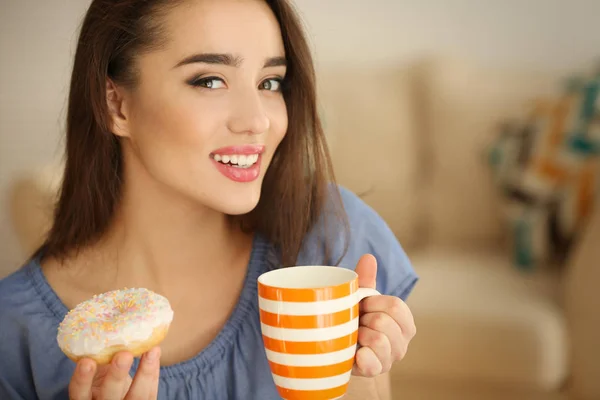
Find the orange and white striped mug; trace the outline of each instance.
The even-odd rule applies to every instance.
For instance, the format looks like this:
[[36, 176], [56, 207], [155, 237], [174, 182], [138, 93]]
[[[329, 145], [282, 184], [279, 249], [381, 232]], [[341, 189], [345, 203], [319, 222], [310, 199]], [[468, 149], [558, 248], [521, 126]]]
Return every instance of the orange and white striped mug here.
[[296, 266], [266, 272], [258, 278], [258, 290], [261, 326], [264, 345], [274, 381], [281, 398], [288, 400], [325, 400], [342, 398], [346, 393], [351, 374], [357, 347], [357, 338], [359, 323], [359, 301], [366, 297], [381, 294], [374, 289], [358, 288], [358, 275], [353, 271], [342, 267], [326, 266]]

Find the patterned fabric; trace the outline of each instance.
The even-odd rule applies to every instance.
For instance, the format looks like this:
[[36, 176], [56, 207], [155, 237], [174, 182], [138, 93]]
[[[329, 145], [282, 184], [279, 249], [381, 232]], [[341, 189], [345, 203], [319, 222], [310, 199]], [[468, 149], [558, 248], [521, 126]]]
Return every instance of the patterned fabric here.
[[532, 106], [528, 116], [518, 121], [505, 124], [489, 151], [488, 161], [493, 173], [494, 180], [504, 200], [505, 219], [510, 233], [512, 257], [514, 264], [522, 269], [530, 270], [541, 264], [560, 264], [567, 256], [589, 216], [599, 194], [600, 160], [600, 73], [586, 79], [571, 79], [558, 98], [540, 100]]

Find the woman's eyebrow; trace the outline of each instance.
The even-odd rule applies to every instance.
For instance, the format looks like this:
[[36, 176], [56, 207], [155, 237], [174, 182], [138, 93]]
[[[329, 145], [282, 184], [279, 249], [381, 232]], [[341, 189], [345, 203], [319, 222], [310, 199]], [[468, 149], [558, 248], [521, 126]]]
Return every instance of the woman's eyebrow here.
[[272, 57], [267, 59], [264, 65], [264, 68], [274, 67], [283, 66], [287, 66], [287, 61], [285, 57], [280, 56], [278, 57]]
[[[199, 54], [194, 54], [185, 58], [175, 65], [174, 69], [185, 65], [197, 63], [212, 64], [218, 64], [227, 66], [238, 67], [242, 64], [243, 58], [239, 56], [235, 56], [228, 53], [197, 53]], [[263, 68], [282, 66], [286, 66], [287, 62], [286, 58], [281, 56], [271, 57], [266, 60]]]

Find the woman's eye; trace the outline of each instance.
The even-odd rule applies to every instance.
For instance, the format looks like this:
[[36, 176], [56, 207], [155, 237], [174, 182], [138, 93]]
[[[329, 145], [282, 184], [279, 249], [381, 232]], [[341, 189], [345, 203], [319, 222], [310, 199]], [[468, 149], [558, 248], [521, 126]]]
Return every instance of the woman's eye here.
[[259, 88], [262, 90], [273, 91], [277, 92], [281, 91], [282, 82], [281, 79], [274, 78], [270, 78], [265, 80], [261, 83]]
[[196, 87], [200, 87], [210, 89], [218, 89], [223, 88], [225, 87], [225, 83], [222, 78], [212, 77], [208, 77], [204, 78], [193, 80], [191, 84]]

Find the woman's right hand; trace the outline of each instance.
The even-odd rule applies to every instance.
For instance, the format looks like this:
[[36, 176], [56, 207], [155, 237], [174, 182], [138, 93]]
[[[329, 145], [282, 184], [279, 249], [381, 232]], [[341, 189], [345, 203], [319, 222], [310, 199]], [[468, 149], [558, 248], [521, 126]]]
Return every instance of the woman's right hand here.
[[113, 358], [111, 364], [99, 367], [92, 359], [83, 359], [78, 362], [69, 386], [69, 400], [129, 400], [136, 399], [153, 400], [157, 399], [160, 363], [160, 347], [155, 347], [142, 356], [138, 370], [132, 380], [129, 374], [133, 361], [133, 355], [128, 352], [117, 353]]

